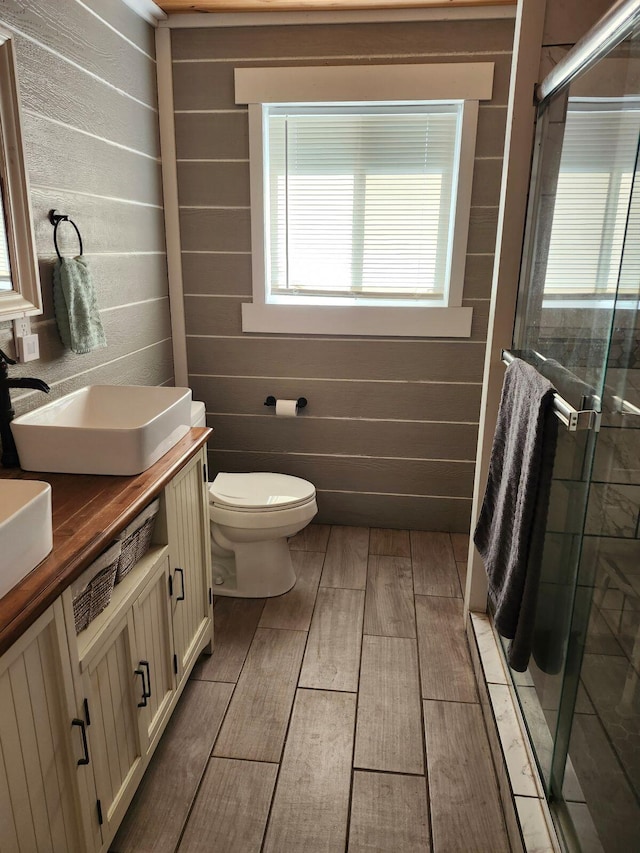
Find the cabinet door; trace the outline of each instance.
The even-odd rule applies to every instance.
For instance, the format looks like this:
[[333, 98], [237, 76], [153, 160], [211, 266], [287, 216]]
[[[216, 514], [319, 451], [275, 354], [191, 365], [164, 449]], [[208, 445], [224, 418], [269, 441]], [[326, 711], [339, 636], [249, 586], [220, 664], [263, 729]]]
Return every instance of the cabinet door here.
[[165, 722], [174, 692], [174, 679], [172, 665], [171, 611], [169, 592], [169, 561], [167, 557], [155, 569], [134, 603], [134, 621], [138, 659], [136, 669], [144, 672], [145, 689], [138, 715], [142, 745], [145, 753], [150, 751]]
[[208, 510], [206, 490], [204, 452], [200, 452], [171, 482], [165, 490], [167, 517], [168, 541], [170, 554], [174, 645], [176, 656], [176, 673], [180, 682], [212, 635], [211, 578]]
[[93, 762], [96, 790], [105, 839], [112, 837], [126, 810], [143, 773], [144, 764], [138, 726], [137, 707], [143, 696], [143, 676], [136, 673], [138, 656], [136, 651], [132, 609], [130, 609], [113, 627], [105, 641], [99, 645], [83, 663], [83, 680], [90, 713], [89, 740]]
[[0, 660], [0, 844], [3, 851], [46, 850], [67, 853], [86, 851], [82, 827], [82, 810], [76, 764], [84, 755], [78, 727], [73, 727], [74, 703], [71, 673], [66, 645], [62, 607], [58, 601], [42, 615]]

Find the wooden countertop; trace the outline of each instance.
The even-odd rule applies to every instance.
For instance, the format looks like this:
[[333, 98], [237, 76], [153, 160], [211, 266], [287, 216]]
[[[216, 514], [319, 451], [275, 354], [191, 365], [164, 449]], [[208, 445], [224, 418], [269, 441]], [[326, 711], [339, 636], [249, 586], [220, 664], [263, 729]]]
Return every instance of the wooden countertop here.
[[20, 469], [0, 469], [2, 479], [28, 479], [49, 482], [52, 488], [53, 549], [43, 561], [0, 600], [0, 655], [4, 653], [18, 638], [89, 565], [111, 542], [117, 533], [130, 523], [143, 508], [162, 491], [166, 485], [206, 442], [213, 430], [206, 428], [192, 428], [188, 434], [148, 470], [133, 476], [86, 475], [27, 472]]

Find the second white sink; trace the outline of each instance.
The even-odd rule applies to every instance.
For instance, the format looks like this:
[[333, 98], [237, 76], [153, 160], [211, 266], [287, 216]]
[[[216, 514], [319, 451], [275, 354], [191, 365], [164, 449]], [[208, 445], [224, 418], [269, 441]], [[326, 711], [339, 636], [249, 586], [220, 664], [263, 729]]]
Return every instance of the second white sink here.
[[11, 425], [22, 469], [66, 473], [120, 475], [138, 474], [151, 466], [186, 434], [190, 427], [191, 390], [184, 388], [145, 386], [95, 385], [85, 387], [14, 419]]
[[49, 484], [40, 481], [0, 479], [0, 598], [4, 595], [43, 560], [52, 549], [52, 531], [51, 488]]

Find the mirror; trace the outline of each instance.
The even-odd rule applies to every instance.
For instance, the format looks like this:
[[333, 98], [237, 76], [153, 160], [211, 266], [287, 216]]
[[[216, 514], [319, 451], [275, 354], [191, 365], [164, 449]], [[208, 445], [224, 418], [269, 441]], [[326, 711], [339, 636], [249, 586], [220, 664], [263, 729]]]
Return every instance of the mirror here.
[[21, 129], [19, 97], [15, 61], [11, 34], [0, 27], [0, 183], [2, 207], [0, 211], [0, 320], [42, 313], [42, 304], [32, 223], [29, 191], [24, 159]]

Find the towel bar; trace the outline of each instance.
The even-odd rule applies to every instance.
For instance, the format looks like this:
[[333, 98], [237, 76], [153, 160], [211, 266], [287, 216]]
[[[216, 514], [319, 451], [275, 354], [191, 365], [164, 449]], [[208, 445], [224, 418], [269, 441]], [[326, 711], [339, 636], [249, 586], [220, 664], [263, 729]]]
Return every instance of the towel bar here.
[[49, 210], [48, 219], [54, 227], [53, 237], [54, 245], [58, 258], [62, 261], [63, 259], [58, 247], [57, 238], [57, 231], [61, 222], [68, 222], [74, 229], [78, 238], [79, 244], [79, 256], [82, 256], [83, 252], [83, 244], [80, 232], [76, 224], [66, 215], [57, 213], [55, 209]]
[[[573, 432], [591, 429], [598, 432], [600, 428], [601, 417], [601, 413], [590, 409], [584, 410], [578, 410], [573, 407], [563, 398], [558, 393], [554, 393], [554, 411], [558, 418], [566, 427], [568, 431]], [[517, 357], [508, 350], [504, 349], [501, 352], [501, 360], [508, 365]]]

